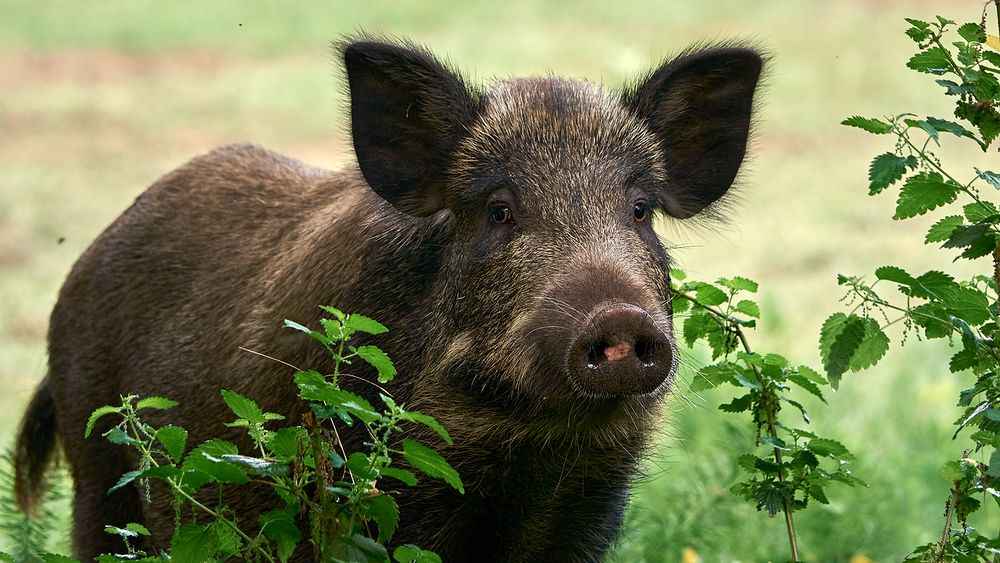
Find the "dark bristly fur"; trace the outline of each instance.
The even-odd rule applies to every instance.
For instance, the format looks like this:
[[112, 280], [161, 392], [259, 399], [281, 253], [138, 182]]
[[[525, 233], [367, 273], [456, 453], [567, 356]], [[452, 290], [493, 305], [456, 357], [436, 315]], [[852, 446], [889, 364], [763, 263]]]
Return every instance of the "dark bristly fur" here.
[[[85, 559], [120, 548], [102, 527], [140, 521], [152, 531], [149, 548], [168, 547], [175, 519], [167, 491], [153, 486], [148, 502], [134, 486], [105, 493], [136, 462], [125, 449], [82, 435], [89, 412], [126, 394], [167, 396], [180, 402], [174, 410], [148, 413], [150, 424], [176, 423], [189, 429], [189, 445], [218, 436], [248, 446], [242, 431], [228, 427], [218, 389], [235, 389], [298, 424], [304, 412], [286, 366], [240, 350], [241, 346], [305, 368], [329, 370], [331, 360], [309, 339], [280, 327], [285, 317], [316, 326], [324, 303], [377, 318], [393, 330], [376, 342], [395, 360], [400, 375], [387, 387], [398, 401], [436, 417], [454, 435], [454, 447], [422, 433], [457, 468], [467, 486], [464, 497], [435, 479], [396, 492], [402, 520], [393, 543], [414, 543], [457, 561], [599, 561], [617, 536], [629, 488], [677, 364], [668, 293], [669, 259], [641, 205], [683, 219], [713, 205], [728, 191], [743, 160], [762, 57], [752, 50], [730, 46], [690, 50], [619, 94], [591, 83], [553, 78], [511, 79], [478, 91], [427, 52], [408, 43], [362, 37], [340, 45], [350, 90], [352, 134], [358, 164], [337, 172], [321, 171], [253, 145], [228, 146], [191, 161], [157, 181], [76, 262], [53, 312], [49, 336], [49, 371], [25, 414], [17, 447], [17, 495], [23, 510], [33, 511], [58, 435], [74, 480], [74, 554]], [[250, 526], [276, 501], [260, 488], [233, 488], [224, 500]], [[347, 450], [361, 448], [365, 437], [349, 428], [341, 429]], [[374, 387], [350, 378], [346, 383], [378, 404]], [[293, 556], [300, 562], [314, 558], [305, 544]], [[374, 375], [353, 364], [362, 379]]]

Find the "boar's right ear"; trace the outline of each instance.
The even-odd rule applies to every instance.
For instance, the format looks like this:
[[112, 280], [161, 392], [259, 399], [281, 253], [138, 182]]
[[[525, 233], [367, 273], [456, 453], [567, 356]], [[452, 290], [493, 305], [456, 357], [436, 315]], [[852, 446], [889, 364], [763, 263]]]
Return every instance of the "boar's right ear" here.
[[362, 40], [342, 45], [350, 92], [353, 143], [362, 174], [373, 190], [401, 211], [418, 216], [428, 216], [443, 208], [446, 187], [444, 175], [452, 153], [476, 114], [476, 99], [457, 74], [453, 73], [427, 52], [412, 45], [400, 45], [376, 41]]
[[625, 92], [625, 101], [650, 128], [658, 140], [664, 155], [669, 184], [666, 193], [662, 194], [665, 210], [674, 217], [683, 218], [695, 215], [724, 195], [731, 186], [744, 159], [751, 122], [754, 94], [763, 64], [763, 57], [752, 49], [723, 47], [689, 51], [658, 68], [634, 87]]

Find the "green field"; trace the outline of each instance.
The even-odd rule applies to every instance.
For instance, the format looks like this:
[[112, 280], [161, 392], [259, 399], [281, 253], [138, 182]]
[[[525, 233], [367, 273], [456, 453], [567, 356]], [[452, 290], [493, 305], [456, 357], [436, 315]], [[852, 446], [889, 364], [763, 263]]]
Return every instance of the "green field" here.
[[[0, 388], [0, 440], [10, 440], [23, 405], [46, 370], [44, 343], [48, 314], [73, 260], [150, 182], [191, 157], [225, 143], [252, 141], [317, 165], [334, 167], [349, 158], [343, 80], [331, 57], [328, 41], [358, 29], [410, 37], [445, 55], [473, 79], [554, 72], [617, 85], [692, 42], [734, 37], [757, 41], [772, 53], [751, 160], [727, 224], [664, 224], [663, 232], [681, 266], [700, 279], [741, 275], [761, 281], [762, 327], [751, 337], [756, 348], [781, 352], [794, 362], [818, 366], [817, 336], [823, 319], [838, 308], [837, 273], [866, 273], [888, 261], [918, 271], [940, 266], [951, 258], [913, 243], [922, 240], [927, 221], [892, 222], [893, 196], [865, 199], [867, 163], [887, 142], [838, 125], [845, 116], [911, 111], [922, 115], [951, 113], [930, 79], [903, 68], [913, 45], [903, 34], [905, 16], [930, 18], [937, 13], [962, 21], [978, 20], [982, 2], [757, 1], [565, 2], [426, 0], [422, 2], [219, 2], [120, 0], [101, 2], [0, 0]], [[867, 489], [831, 488], [831, 503], [797, 514], [803, 558], [812, 561], [847, 561], [856, 556], [891, 562], [940, 534], [947, 483], [937, 474], [944, 461], [961, 455], [961, 444], [950, 442], [957, 392], [972, 381], [947, 374], [947, 342], [931, 346], [911, 340], [906, 348], [895, 347], [876, 369], [849, 376], [826, 408], [809, 402], [816, 431], [845, 443], [859, 456], [854, 472], [872, 485]], [[787, 560], [783, 522], [760, 513], [729, 495], [728, 488], [739, 476], [733, 454], [750, 444], [749, 422], [716, 410], [726, 393], [685, 394], [683, 383], [671, 406], [615, 556], [616, 561], [678, 561], [689, 547], [707, 561]], [[946, 143], [941, 154], [952, 161], [985, 162], [997, 155], [954, 154]], [[961, 272], [990, 271], [987, 261], [954, 265]], [[995, 531], [1000, 519], [995, 509], [979, 521]]]

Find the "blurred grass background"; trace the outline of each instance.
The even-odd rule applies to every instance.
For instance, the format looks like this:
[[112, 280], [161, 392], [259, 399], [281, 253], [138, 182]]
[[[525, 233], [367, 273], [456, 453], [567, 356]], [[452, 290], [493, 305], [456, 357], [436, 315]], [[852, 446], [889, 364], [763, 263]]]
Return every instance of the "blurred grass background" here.
[[[553, 72], [618, 85], [691, 42], [707, 39], [746, 37], [765, 45], [773, 55], [751, 162], [729, 224], [662, 226], [681, 266], [696, 278], [742, 275], [761, 281], [762, 326], [751, 338], [757, 350], [781, 352], [794, 362], [818, 366], [817, 337], [823, 319], [838, 308], [837, 273], [864, 274], [889, 261], [915, 271], [949, 266], [950, 256], [919, 244], [928, 221], [892, 222], [893, 196], [866, 198], [867, 162], [889, 142], [837, 125], [847, 115], [903, 112], [948, 116], [951, 108], [930, 79], [903, 68], [914, 46], [903, 34], [905, 16], [927, 19], [938, 13], [960, 21], [978, 21], [982, 3], [961, 1], [841, 2], [768, 0], [566, 2], [425, 0], [420, 2], [286, 2], [113, 0], [84, 4], [69, 0], [0, 0], [0, 387], [0, 440], [9, 441], [32, 388], [44, 376], [47, 316], [74, 258], [149, 184], [190, 157], [226, 143], [252, 141], [317, 165], [335, 167], [350, 158], [342, 80], [327, 48], [329, 40], [358, 29], [411, 37], [452, 60], [473, 79]], [[947, 484], [937, 473], [945, 460], [960, 456], [963, 444], [950, 441], [957, 392], [972, 381], [947, 374], [948, 343], [917, 344], [911, 336], [908, 347], [894, 347], [878, 368], [848, 377], [826, 407], [809, 401], [816, 432], [843, 441], [859, 456], [854, 472], [872, 485], [868, 489], [831, 488], [831, 503], [796, 514], [803, 556], [809, 561], [895, 560], [940, 534]], [[674, 398], [646, 478], [638, 487], [616, 555], [616, 561], [678, 561], [688, 547], [707, 561], [787, 560], [784, 525], [731, 497], [727, 489], [739, 477], [734, 454], [752, 443], [748, 421], [715, 410], [728, 390]], [[946, 141], [941, 153], [947, 162], [995, 162]], [[961, 273], [990, 271], [988, 262], [954, 265]], [[993, 531], [1000, 521], [994, 509], [978, 521]]]

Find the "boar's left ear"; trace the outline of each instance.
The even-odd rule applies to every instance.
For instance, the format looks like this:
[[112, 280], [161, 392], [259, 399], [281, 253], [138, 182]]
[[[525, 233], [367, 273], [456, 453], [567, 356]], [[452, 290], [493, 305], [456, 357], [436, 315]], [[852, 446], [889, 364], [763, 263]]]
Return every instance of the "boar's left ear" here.
[[476, 115], [476, 99], [458, 76], [419, 47], [377, 41], [361, 40], [342, 45], [350, 92], [353, 143], [362, 174], [373, 190], [401, 211], [418, 216], [428, 216], [444, 208], [445, 181], [444, 176], [451, 154]]
[[692, 217], [725, 194], [735, 179], [745, 155], [751, 120], [753, 97], [763, 64], [762, 56], [749, 48], [707, 48], [688, 52], [656, 69], [644, 80], [625, 92], [625, 101], [650, 128], [657, 137], [663, 151], [669, 183], [663, 196], [665, 210], [671, 215], [680, 218]]

